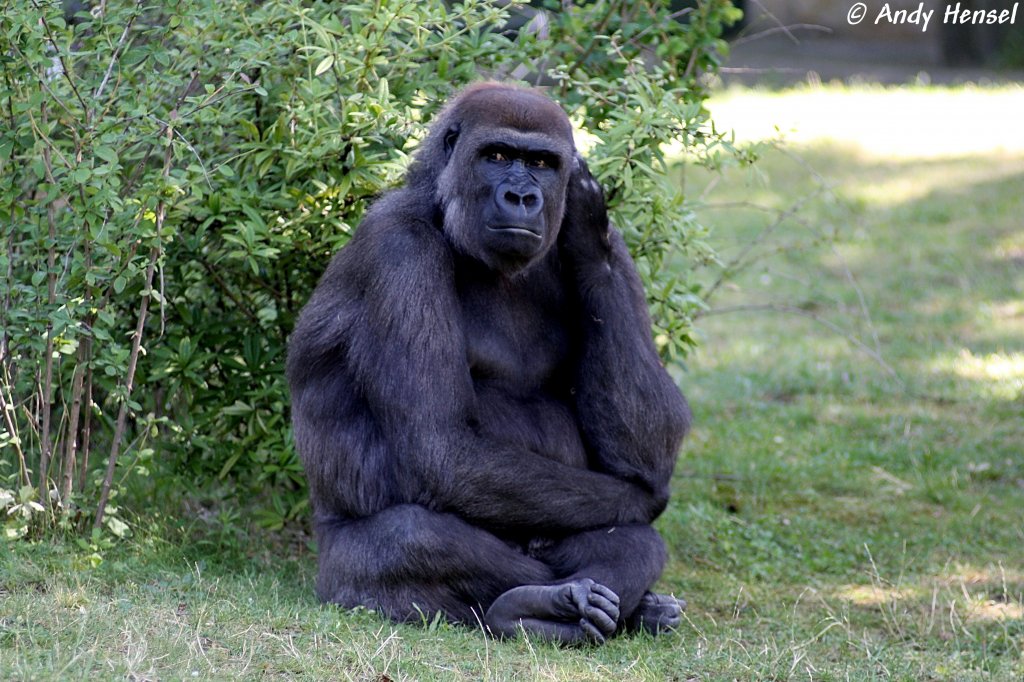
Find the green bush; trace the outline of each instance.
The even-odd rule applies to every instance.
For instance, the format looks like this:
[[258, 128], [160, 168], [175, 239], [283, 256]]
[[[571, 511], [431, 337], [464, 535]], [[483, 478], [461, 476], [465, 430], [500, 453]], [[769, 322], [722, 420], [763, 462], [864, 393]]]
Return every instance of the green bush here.
[[[705, 0], [670, 17], [664, 3], [605, 0], [568, 7], [551, 1], [542, 8], [476, 1], [456, 3], [193, 0], [178, 2], [108, 0], [67, 18], [59, 1], [6, 2], [0, 21], [0, 357], [0, 509], [6, 510], [8, 537], [56, 524], [127, 532], [110, 501], [127, 490], [151, 496], [229, 489], [268, 526], [279, 526], [302, 512], [306, 492], [290, 436], [283, 362], [291, 324], [331, 256], [346, 240], [373, 198], [399, 181], [411, 153], [437, 109], [458, 87], [482, 77], [541, 80], [596, 140], [590, 164], [607, 188], [614, 217], [624, 227], [649, 292], [659, 343], [667, 357], [679, 357], [692, 342], [689, 322], [701, 299], [685, 269], [666, 264], [673, 253], [690, 262], [711, 257], [679, 189], [668, 184], [661, 144], [681, 140], [702, 160], [732, 149], [712, 132], [703, 107], [702, 76], [717, 66], [722, 26], [738, 18], [726, 0]], [[511, 12], [521, 29], [500, 30]]]

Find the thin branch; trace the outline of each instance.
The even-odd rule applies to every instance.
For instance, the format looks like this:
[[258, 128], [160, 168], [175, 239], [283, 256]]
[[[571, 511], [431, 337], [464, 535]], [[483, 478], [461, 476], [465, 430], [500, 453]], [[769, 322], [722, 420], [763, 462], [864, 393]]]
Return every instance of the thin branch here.
[[748, 67], [723, 67], [718, 68], [718, 73], [735, 74], [765, 74], [786, 73], [801, 74], [806, 72], [806, 69], [786, 67], [768, 67], [764, 68]]
[[[648, 33], [660, 27], [657, 27], [652, 23], [636, 34], [628, 39], [626, 43], [636, 46], [639, 40]], [[666, 18], [667, 21], [674, 21], [679, 18], [693, 12], [696, 9], [692, 7], [686, 7], [670, 14]]]
[[[81, 459], [79, 465], [79, 474], [78, 489], [81, 494], [86, 488], [91, 441], [92, 409], [93, 399], [93, 372], [91, 364], [86, 364], [85, 386], [83, 399], [85, 410], [84, 420], [82, 430]], [[91, 337], [86, 341], [90, 344], [89, 354], [91, 362], [91, 347], [92, 341]]]
[[[53, 382], [53, 324], [51, 316], [56, 302], [56, 210], [52, 200], [47, 206], [48, 241], [47, 248], [47, 314], [45, 352], [45, 367], [41, 390], [40, 402], [41, 420], [40, 442], [41, 450], [38, 478], [40, 501], [44, 506], [49, 507], [48, 483], [50, 462], [52, 454], [52, 445], [50, 436]], [[48, 182], [53, 186], [58, 186], [52, 174], [51, 159], [48, 146], [42, 149], [43, 165]], [[42, 118], [45, 127], [47, 118], [45, 102], [42, 107]]]
[[619, 4], [615, 2], [609, 2], [608, 8], [606, 13], [601, 19], [595, 28], [590, 32], [592, 37], [586, 48], [581, 53], [566, 72], [567, 78], [572, 76], [590, 56], [597, 45], [599, 36], [602, 36], [608, 25], [615, 10], [619, 8]]
[[[123, 401], [120, 406], [113, 436], [110, 453], [93, 526], [93, 530], [101, 528], [113, 482], [117, 460], [126, 427], [127, 414], [140, 352], [142, 338], [148, 312], [157, 260], [161, 252], [160, 241], [167, 207], [165, 198], [161, 198], [158, 203], [156, 213], [156, 245], [152, 247], [146, 272], [144, 290], [139, 308], [137, 324], [132, 339], [132, 345], [124, 385]], [[166, 132], [167, 138], [162, 175], [166, 181], [169, 176], [173, 154], [173, 128], [167, 127]]]
[[[90, 338], [81, 339], [77, 355], [77, 360], [72, 382], [72, 397], [67, 434], [67, 440], [62, 469], [62, 480], [60, 490], [60, 499], [66, 508], [70, 497], [76, 464], [78, 441], [78, 427], [80, 419], [86, 369], [90, 359]], [[88, 305], [88, 295], [84, 304]], [[88, 241], [86, 246], [88, 250]]]
[[20, 49], [15, 42], [9, 40], [8, 46], [12, 49], [42, 87], [49, 95], [52, 100], [73, 120], [77, 120], [78, 117], [71, 111], [61, 98], [59, 98], [49, 86], [45, 75], [41, 76], [37, 75], [28, 58]]
[[14, 279], [13, 268], [16, 260], [15, 255], [14, 239], [16, 230], [15, 226], [17, 219], [12, 212], [11, 225], [5, 244], [7, 260], [6, 272], [4, 273], [5, 285], [2, 298], [0, 302], [0, 327], [2, 331], [0, 335], [0, 367], [6, 371], [6, 365], [9, 360], [10, 338], [10, 324], [9, 315], [13, 303]]
[[220, 275], [216, 269], [204, 258], [197, 255], [197, 259], [207, 272], [215, 281], [221, 289], [247, 318], [255, 324], [259, 324], [259, 320], [255, 313], [251, 311], [247, 305], [235, 295], [225, 280]]
[[[38, 139], [44, 142], [47, 148], [52, 152], [57, 154], [63, 164], [69, 171], [74, 170], [75, 166], [64, 155], [58, 147], [54, 145], [48, 136], [41, 130], [36, 122], [34, 117], [31, 112], [27, 112], [29, 119], [30, 126]], [[67, 202], [69, 208], [71, 203]]]
[[[871, 334], [876, 352], [880, 352], [880, 340], [862, 289], [847, 262], [831, 242], [830, 249], [841, 265], [848, 283], [854, 290], [858, 298], [859, 305]], [[773, 142], [771, 146], [799, 164], [814, 177], [820, 188], [835, 200], [834, 183], [823, 176], [804, 158], [781, 145]], [[822, 235], [821, 229], [816, 230]]]
[[791, 31], [794, 30], [810, 30], [830, 34], [834, 33], [832, 29], [822, 25], [801, 23], [784, 26], [778, 26], [756, 32], [749, 35], [740, 37], [732, 40], [731, 43], [733, 47], [758, 40], [777, 33], [784, 33], [791, 38], [797, 40]]
[[135, 10], [124, 29], [116, 47], [112, 55], [106, 71], [102, 80], [94, 94], [94, 100], [98, 102], [107, 83], [131, 29], [135, 21], [139, 15], [143, 0], [137, 0]]
[[87, 116], [89, 115], [89, 109], [78, 90], [63, 54], [58, 46], [53, 33], [37, 0], [31, 0], [32, 4], [39, 13], [40, 22], [43, 26], [47, 34], [49, 41], [55, 52], [61, 64], [62, 75], [71, 87], [73, 93]]
[[778, 29], [786, 35], [795, 44], [799, 44], [799, 40], [789, 31], [785, 24], [778, 19], [770, 10], [768, 10], [760, 0], [753, 0], [754, 2], [762, 11], [767, 16], [776, 24]]
[[14, 421], [14, 416], [13, 395], [9, 402], [3, 391], [5, 385], [9, 387], [9, 380], [5, 371], [4, 383], [0, 385], [0, 411], [2, 411], [4, 421], [9, 437], [9, 441], [13, 446], [18, 459], [19, 471], [19, 478], [23, 487], [31, 484], [28, 474], [28, 470], [17, 427]]
[[60, 482], [60, 501], [67, 506], [68, 500], [71, 496], [71, 484], [74, 479], [76, 458], [78, 454], [78, 422], [82, 412], [82, 395], [85, 389], [85, 365], [88, 360], [86, 354], [86, 345], [84, 341], [78, 347], [78, 363], [75, 369], [75, 376], [72, 380], [71, 395], [71, 416], [68, 421], [68, 444], [61, 468], [63, 472]]
[[[137, 325], [132, 337], [132, 347], [124, 383], [125, 394], [119, 409], [105, 476], [102, 486], [93, 528], [97, 529], [101, 528], [112, 485], [121, 443], [126, 427], [128, 409], [140, 352], [142, 336], [148, 312], [150, 293], [145, 293], [142, 297], [139, 309]], [[146, 292], [151, 291], [156, 262], [160, 249], [155, 246], [151, 251], [146, 273]], [[158, 212], [164, 209], [162, 200]], [[161, 222], [159, 212], [157, 221]]]
[[728, 264], [722, 270], [719, 276], [705, 292], [703, 296], [705, 300], [709, 300], [714, 293], [724, 282], [728, 278], [738, 270], [742, 269], [744, 262], [750, 253], [759, 245], [776, 229], [787, 220], [794, 216], [812, 199], [818, 196], [823, 190], [819, 190], [802, 198], [787, 209], [779, 212], [775, 220], [763, 229], [756, 237], [749, 241], [740, 253]]
[[237, 95], [243, 95], [254, 91], [261, 86], [255, 85], [228, 92], [219, 97], [215, 98], [218, 93], [225, 87], [222, 85], [204, 101], [197, 104], [192, 108], [180, 115], [180, 118], [185, 119], [201, 110], [217, 104], [230, 98]]
[[751, 304], [696, 311], [695, 319], [702, 317], [748, 312], [760, 313], [765, 312], [772, 312], [790, 314], [814, 321], [846, 339], [850, 343], [871, 358], [902, 386], [904, 382], [892, 366], [887, 363], [881, 355], [858, 338], [838, 325], [816, 314], [798, 307], [784, 304]]
[[[212, 191], [213, 187], [209, 172], [206, 167], [204, 162], [194, 147], [184, 135], [180, 131], [175, 128], [174, 133], [191, 152], [196, 159], [203, 171], [204, 178]], [[172, 125], [168, 122], [157, 117], [153, 116], [151, 118], [162, 125], [165, 129]]]
[[[121, 192], [127, 195], [144, 173], [145, 167], [155, 146], [155, 142], [150, 142], [142, 158], [136, 165]], [[180, 94], [172, 110], [172, 118], [184, 102], [189, 92], [199, 79], [199, 70], [193, 70], [190, 74], [190, 79]], [[164, 135], [170, 126], [169, 122], [164, 124], [157, 137]]]

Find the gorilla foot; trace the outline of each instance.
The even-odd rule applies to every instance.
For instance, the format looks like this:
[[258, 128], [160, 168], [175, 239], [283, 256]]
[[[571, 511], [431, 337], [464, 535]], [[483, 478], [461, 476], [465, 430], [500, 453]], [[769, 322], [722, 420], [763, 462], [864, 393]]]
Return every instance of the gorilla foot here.
[[681, 621], [681, 611], [686, 608], [686, 602], [669, 595], [646, 592], [641, 599], [637, 609], [627, 621], [627, 629], [633, 632], [643, 630], [653, 635], [657, 635], [663, 632], [676, 629]]
[[514, 637], [521, 630], [549, 641], [571, 644], [588, 642], [603, 644], [615, 631], [619, 613], [619, 598], [612, 590], [588, 578], [557, 585], [527, 585], [514, 588], [499, 596], [485, 614], [485, 623], [495, 637]]

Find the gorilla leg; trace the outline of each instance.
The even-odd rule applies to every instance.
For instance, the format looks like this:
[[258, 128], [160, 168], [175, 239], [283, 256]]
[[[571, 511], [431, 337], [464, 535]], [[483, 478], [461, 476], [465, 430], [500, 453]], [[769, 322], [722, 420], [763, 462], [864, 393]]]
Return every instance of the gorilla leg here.
[[531, 555], [552, 567], [557, 576], [567, 581], [576, 581], [588, 578], [612, 590], [618, 596], [619, 624], [631, 630], [645, 629], [652, 634], [678, 626], [685, 603], [671, 596], [652, 593], [650, 589], [660, 576], [667, 559], [664, 541], [650, 525], [634, 525], [601, 529], [577, 534], [531, 551]]
[[324, 521], [317, 524], [320, 554], [317, 590], [320, 599], [347, 607], [366, 606], [399, 621], [419, 621], [441, 611], [450, 620], [472, 625], [482, 622], [494, 636], [514, 636], [522, 630], [548, 640], [562, 642], [603, 641], [615, 631], [618, 614], [616, 594], [588, 578], [560, 581], [550, 566], [521, 552], [497, 537], [450, 514], [435, 513], [417, 505], [398, 505], [366, 518], [348, 522]]
[[442, 610], [449, 620], [473, 625], [479, 622], [481, 609], [487, 607], [501, 594], [519, 585], [550, 582], [555, 578], [550, 568], [516, 550], [495, 536], [452, 515], [433, 512], [421, 506], [409, 504], [388, 508], [372, 516], [352, 521], [324, 521], [317, 524], [317, 535], [320, 553], [317, 592], [320, 599], [347, 607], [366, 606], [399, 621], [418, 621]]

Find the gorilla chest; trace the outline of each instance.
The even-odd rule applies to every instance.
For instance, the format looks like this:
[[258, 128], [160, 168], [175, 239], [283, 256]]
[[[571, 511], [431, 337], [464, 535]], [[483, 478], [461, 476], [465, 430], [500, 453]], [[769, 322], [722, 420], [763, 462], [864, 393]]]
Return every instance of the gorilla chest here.
[[571, 334], [567, 324], [569, 312], [559, 290], [545, 287], [523, 289], [507, 286], [477, 287], [460, 293], [461, 310], [468, 366], [475, 385], [499, 389], [511, 396], [535, 395], [538, 391], [558, 393], [570, 352]]

